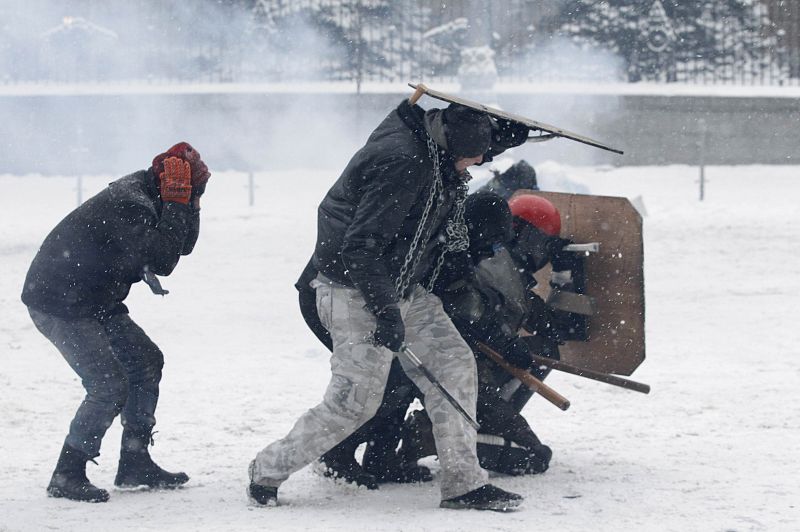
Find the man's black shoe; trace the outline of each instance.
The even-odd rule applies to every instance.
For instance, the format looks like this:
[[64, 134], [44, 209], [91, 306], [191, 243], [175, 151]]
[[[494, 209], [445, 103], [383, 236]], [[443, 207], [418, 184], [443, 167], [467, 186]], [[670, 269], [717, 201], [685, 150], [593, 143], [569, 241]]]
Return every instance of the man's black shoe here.
[[277, 495], [277, 487], [264, 486], [251, 482], [247, 489], [248, 497], [256, 504], [263, 506], [278, 506]]
[[553, 452], [547, 445], [542, 444], [532, 448], [530, 451], [527, 466], [524, 471], [529, 474], [538, 474], [547, 471]]
[[56, 498], [66, 498], [72, 500], [83, 502], [90, 502], [94, 503], [105, 502], [109, 501], [109, 495], [107, 491], [95, 486], [85, 478], [68, 477], [60, 475], [54, 475], [47, 489], [48, 496]]
[[353, 483], [359, 486], [363, 486], [370, 490], [374, 490], [378, 489], [378, 481], [375, 475], [368, 473], [357, 463], [353, 457], [343, 460], [336, 460], [327, 454], [322, 456], [319, 460], [322, 466], [322, 472], [325, 477], [340, 479], [348, 483]]
[[108, 492], [95, 486], [87, 479], [85, 471], [87, 463], [90, 459], [88, 455], [64, 444], [55, 470], [46, 491], [50, 497], [63, 498], [84, 502], [106, 502], [109, 498]]
[[366, 452], [363, 461], [363, 468], [365, 472], [375, 477], [378, 483], [418, 483], [431, 481], [433, 477], [429, 468], [419, 465], [415, 462], [404, 462], [396, 457], [383, 463], [378, 460], [369, 460]]
[[440, 504], [440, 508], [455, 509], [468, 509], [502, 511], [509, 511], [519, 506], [523, 500], [522, 496], [509, 492], [503, 490], [490, 484], [486, 484], [463, 495], [449, 499], [443, 500]]
[[115, 486], [127, 488], [146, 486], [151, 488], [168, 489], [175, 488], [188, 482], [189, 478], [184, 472], [173, 473], [166, 471], [154, 463], [147, 450], [136, 451], [122, 451], [117, 474], [114, 482]]
[[149, 453], [148, 447], [154, 444], [153, 433], [149, 430], [143, 432], [124, 428], [122, 436], [122, 442], [117, 474], [114, 483], [116, 487], [129, 488], [144, 486], [151, 488], [169, 489], [178, 487], [188, 482], [189, 478], [184, 472], [172, 473], [167, 471], [158, 466], [152, 459]]
[[419, 483], [432, 481], [433, 477], [428, 467], [415, 464], [402, 464], [386, 470], [376, 476], [379, 483]]

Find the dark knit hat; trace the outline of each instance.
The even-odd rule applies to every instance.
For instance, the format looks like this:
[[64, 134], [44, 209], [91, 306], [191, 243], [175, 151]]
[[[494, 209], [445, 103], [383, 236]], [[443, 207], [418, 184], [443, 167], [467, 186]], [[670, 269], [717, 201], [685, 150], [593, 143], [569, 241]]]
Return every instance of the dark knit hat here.
[[436, 142], [454, 157], [473, 157], [481, 155], [487, 152], [491, 143], [492, 129], [491, 122], [487, 114], [456, 104], [452, 104], [443, 110], [433, 109], [426, 112], [425, 120], [426, 128]]

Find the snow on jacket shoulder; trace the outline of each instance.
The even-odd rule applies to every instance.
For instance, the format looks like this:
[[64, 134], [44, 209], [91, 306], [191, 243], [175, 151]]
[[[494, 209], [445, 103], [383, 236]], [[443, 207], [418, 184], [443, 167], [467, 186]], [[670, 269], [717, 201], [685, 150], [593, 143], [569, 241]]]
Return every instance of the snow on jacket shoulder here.
[[66, 216], [45, 239], [29, 269], [22, 292], [22, 300], [28, 306], [43, 312], [67, 318], [98, 317], [128, 311], [122, 302], [127, 296], [131, 285], [140, 280], [145, 267], [156, 274], [167, 275], [174, 269], [181, 254], [188, 254], [197, 238], [199, 227], [199, 214], [186, 205], [169, 202], [162, 205], [152, 172], [143, 170], [119, 179]]
[[[397, 301], [394, 285], [421, 218], [433, 179], [433, 164], [428, 152], [423, 122], [424, 111], [403, 101], [373, 132], [366, 143], [352, 158], [342, 174], [326, 195], [318, 209], [318, 237], [313, 260], [315, 268], [333, 281], [358, 288], [373, 313]], [[451, 179], [444, 179], [445, 191], [436, 200], [436, 210], [429, 222], [433, 227], [429, 241], [420, 243], [422, 256], [411, 280], [411, 287], [422, 279], [432, 264], [440, 243], [439, 235], [455, 200], [456, 182]]]

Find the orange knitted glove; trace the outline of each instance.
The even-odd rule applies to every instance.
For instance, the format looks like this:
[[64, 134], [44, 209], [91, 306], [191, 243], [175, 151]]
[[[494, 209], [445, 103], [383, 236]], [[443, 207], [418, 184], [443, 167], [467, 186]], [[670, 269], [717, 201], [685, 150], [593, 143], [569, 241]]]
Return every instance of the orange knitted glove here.
[[164, 160], [164, 172], [160, 174], [160, 190], [162, 201], [170, 201], [189, 205], [192, 190], [191, 181], [191, 168], [189, 163], [177, 157], [169, 157]]

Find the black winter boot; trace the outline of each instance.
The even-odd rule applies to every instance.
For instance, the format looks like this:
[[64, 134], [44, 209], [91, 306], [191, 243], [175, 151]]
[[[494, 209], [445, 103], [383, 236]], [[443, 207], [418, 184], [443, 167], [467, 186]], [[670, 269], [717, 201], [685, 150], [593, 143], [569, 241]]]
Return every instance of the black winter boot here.
[[108, 492], [93, 485], [86, 477], [86, 464], [91, 458], [81, 451], [72, 448], [65, 443], [47, 489], [48, 496], [86, 502], [106, 502], [109, 498]]
[[331, 478], [338, 478], [350, 483], [365, 487], [370, 490], [378, 489], [378, 483], [375, 476], [365, 471], [358, 463], [352, 453], [348, 452], [344, 452], [337, 447], [326, 453], [319, 459], [323, 467], [323, 476]]
[[124, 429], [118, 471], [114, 483], [118, 487], [131, 487], [146, 486], [152, 488], [160, 488], [167, 489], [179, 487], [189, 481], [189, 476], [182, 472], [174, 473], [166, 471], [153, 462], [148, 450], [148, 444], [152, 443], [152, 435], [136, 435]]
[[248, 497], [256, 504], [263, 506], [278, 506], [277, 495], [277, 488], [268, 486], [259, 485], [251, 481], [247, 490]]
[[424, 410], [418, 410], [410, 413], [403, 426], [402, 431], [402, 443], [400, 448], [397, 453], [402, 461], [406, 463], [414, 463], [421, 458], [437, 454], [432, 429], [432, 424], [427, 414]]
[[553, 454], [551, 448], [546, 445], [542, 444], [530, 449], [526, 471], [526, 473], [533, 474], [537, 474], [545, 472], [549, 468], [549, 464]]
[[412, 462], [407, 463], [397, 460], [378, 469], [373, 469], [372, 465], [365, 467], [365, 470], [376, 478], [378, 483], [419, 483], [432, 481], [433, 477], [429, 468]]
[[415, 460], [405, 461], [392, 450], [387, 453], [378, 448], [377, 452], [369, 442], [363, 456], [363, 470], [375, 477], [378, 483], [413, 483], [428, 482], [432, 480], [432, 475], [429, 468], [417, 464]]
[[278, 488], [275, 487], [258, 484], [253, 480], [255, 468], [255, 460], [252, 460], [248, 468], [248, 477], [250, 478], [250, 482], [247, 491], [248, 498], [255, 504], [262, 506], [278, 506], [277, 494]]
[[457, 509], [468, 509], [502, 511], [508, 511], [512, 510], [520, 505], [523, 499], [520, 495], [505, 491], [491, 484], [486, 484], [463, 495], [441, 501], [440, 508]]

